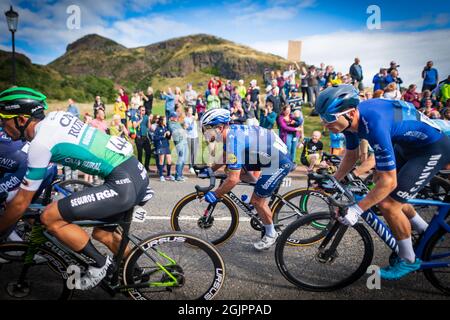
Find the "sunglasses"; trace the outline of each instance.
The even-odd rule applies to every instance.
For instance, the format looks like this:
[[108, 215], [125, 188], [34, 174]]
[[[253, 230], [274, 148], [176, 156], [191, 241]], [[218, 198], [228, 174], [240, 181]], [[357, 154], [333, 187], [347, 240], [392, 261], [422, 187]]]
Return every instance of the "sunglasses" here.
[[347, 114], [355, 109], [348, 109], [348, 110], [338, 113], [332, 114], [320, 115], [321, 120], [324, 122], [329, 124], [332, 123], [336, 122], [340, 116]]

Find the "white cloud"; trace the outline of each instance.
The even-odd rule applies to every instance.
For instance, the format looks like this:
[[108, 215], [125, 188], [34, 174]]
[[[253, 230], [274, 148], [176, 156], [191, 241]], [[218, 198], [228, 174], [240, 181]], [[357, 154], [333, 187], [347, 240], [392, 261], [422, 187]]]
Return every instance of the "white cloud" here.
[[[389, 61], [394, 60], [400, 65], [399, 72], [405, 86], [414, 83], [418, 84], [420, 89], [422, 83], [421, 72], [427, 60], [433, 60], [435, 66], [439, 71], [441, 80], [450, 74], [450, 47], [447, 40], [450, 35], [450, 29], [444, 30], [405, 33], [395, 32], [352, 32], [342, 31], [323, 35], [309, 36], [299, 40], [303, 40], [302, 60], [309, 64], [318, 65], [322, 62], [335, 66], [335, 70], [347, 73], [355, 57], [360, 57], [363, 69], [365, 85], [371, 85], [372, 77], [378, 72], [380, 67], [389, 67]], [[259, 50], [287, 57], [288, 39], [276, 41], [259, 42], [248, 45]]]
[[404, 20], [400, 21], [390, 21], [382, 22], [382, 29], [387, 30], [412, 30], [429, 27], [444, 27], [449, 24], [450, 20], [450, 14], [446, 13], [442, 13], [435, 15], [427, 15], [417, 19]]

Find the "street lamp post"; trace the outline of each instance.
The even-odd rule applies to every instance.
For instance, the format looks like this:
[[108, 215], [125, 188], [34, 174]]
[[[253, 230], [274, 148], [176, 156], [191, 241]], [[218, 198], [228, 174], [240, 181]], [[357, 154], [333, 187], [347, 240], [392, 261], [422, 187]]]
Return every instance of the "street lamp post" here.
[[12, 63], [13, 65], [12, 82], [14, 86], [16, 83], [16, 73], [15, 52], [15, 32], [17, 31], [18, 19], [19, 15], [18, 13], [14, 11], [12, 6], [10, 6], [10, 10], [5, 12], [5, 14], [7, 21], [9, 31], [12, 33]]

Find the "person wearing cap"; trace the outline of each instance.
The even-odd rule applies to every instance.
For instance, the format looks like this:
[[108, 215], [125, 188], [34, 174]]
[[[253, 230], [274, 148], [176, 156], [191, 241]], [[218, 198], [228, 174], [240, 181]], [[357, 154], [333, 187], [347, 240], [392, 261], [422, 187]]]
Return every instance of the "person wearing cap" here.
[[387, 73], [390, 74], [392, 70], [397, 69], [401, 66], [399, 65], [394, 61], [392, 61], [390, 62], [390, 66], [387, 70]]

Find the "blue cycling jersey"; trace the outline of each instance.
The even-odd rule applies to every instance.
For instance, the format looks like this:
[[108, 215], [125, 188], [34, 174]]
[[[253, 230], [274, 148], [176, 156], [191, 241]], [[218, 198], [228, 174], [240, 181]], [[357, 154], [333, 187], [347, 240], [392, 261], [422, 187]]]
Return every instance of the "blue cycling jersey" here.
[[394, 145], [398, 144], [406, 150], [410, 150], [419, 149], [440, 140], [444, 135], [440, 130], [428, 117], [417, 111], [413, 105], [404, 101], [399, 101], [380, 99], [372, 99], [360, 103], [358, 107], [360, 115], [360, 121], [357, 133], [345, 131], [347, 150], [355, 150], [359, 145], [359, 138], [366, 139], [373, 148], [375, 152], [376, 162], [376, 169], [380, 171], [390, 171], [396, 169], [396, 164], [394, 150]]
[[227, 167], [232, 170], [238, 170], [245, 168], [251, 171], [266, 167], [275, 166], [280, 166], [288, 156], [287, 148], [281, 138], [272, 131], [266, 129], [258, 126], [236, 125], [231, 125], [226, 140], [224, 147]]
[[26, 173], [27, 167], [27, 154], [23, 150], [27, 143], [20, 141], [12, 141], [4, 132], [0, 131], [0, 192], [8, 192], [18, 187]]
[[[19, 187], [26, 173], [28, 164], [28, 158], [27, 154], [28, 148], [28, 143], [20, 141], [14, 141], [2, 131], [0, 131], [0, 193], [5, 192], [9, 192]], [[47, 170], [43, 183], [40, 190], [51, 184], [55, 175], [56, 167], [55, 165], [50, 165]]]

